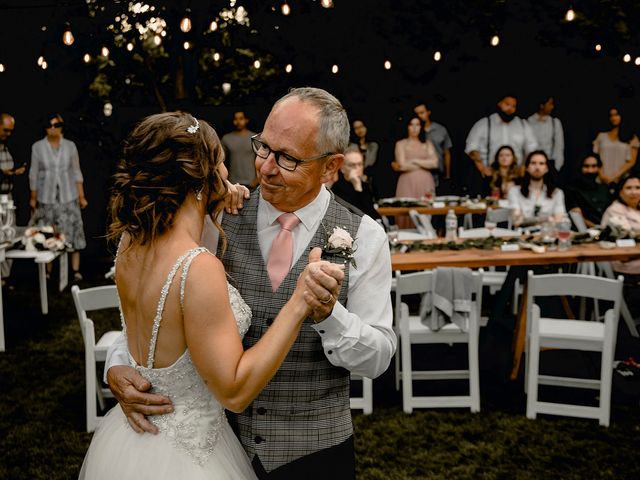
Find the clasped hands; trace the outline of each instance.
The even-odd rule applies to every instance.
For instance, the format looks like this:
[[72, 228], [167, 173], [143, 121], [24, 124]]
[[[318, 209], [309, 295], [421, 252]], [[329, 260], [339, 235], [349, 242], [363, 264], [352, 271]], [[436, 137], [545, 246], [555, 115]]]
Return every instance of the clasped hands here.
[[309, 315], [316, 323], [321, 321], [330, 315], [337, 300], [344, 277], [344, 265], [331, 263], [327, 261], [321, 260], [322, 249], [314, 247], [309, 254], [309, 263], [299, 278], [297, 288], [304, 288], [304, 299], [310, 310]]

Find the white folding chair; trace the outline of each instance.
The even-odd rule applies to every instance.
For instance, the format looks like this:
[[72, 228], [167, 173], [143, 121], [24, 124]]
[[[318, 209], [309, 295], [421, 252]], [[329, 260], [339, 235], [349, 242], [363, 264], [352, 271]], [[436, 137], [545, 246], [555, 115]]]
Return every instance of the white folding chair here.
[[373, 409], [373, 394], [372, 379], [351, 373], [351, 381], [357, 380], [362, 380], [362, 397], [356, 397], [354, 396], [350, 397], [350, 409], [359, 409], [363, 410], [363, 413], [367, 415], [372, 413]]
[[87, 432], [94, 432], [102, 417], [97, 414], [96, 395], [102, 409], [106, 408], [104, 397], [112, 397], [110, 390], [102, 385], [101, 374], [99, 377], [96, 367], [96, 363], [105, 361], [108, 348], [116, 339], [120, 335], [121, 331], [107, 331], [96, 343], [95, 336], [94, 322], [88, 317], [87, 313], [98, 310], [118, 308], [119, 302], [116, 286], [110, 285], [81, 289], [75, 284], [71, 290], [79, 321], [84, 343], [85, 353], [85, 367], [86, 421]]
[[485, 221], [493, 222], [497, 224], [503, 223], [507, 222], [507, 228], [510, 229], [512, 228], [512, 223], [511, 208], [495, 208], [493, 209], [488, 209], [486, 214]]
[[[623, 281], [622, 276], [615, 280], [578, 274], [557, 274], [535, 275], [529, 270], [527, 289], [527, 347], [525, 375], [525, 381], [527, 392], [527, 403], [526, 416], [535, 420], [537, 413], [597, 419], [601, 425], [608, 426], [610, 418], [611, 387], [618, 318], [620, 311]], [[552, 375], [541, 375], [539, 369], [540, 349], [545, 347], [601, 352], [601, 370], [599, 379], [590, 379]], [[613, 306], [605, 313], [603, 321], [594, 321], [567, 319], [543, 318], [535, 299], [542, 296], [560, 296], [562, 295], [578, 296], [613, 302]], [[538, 400], [538, 385], [546, 385], [599, 390], [599, 403], [598, 407], [569, 404], [546, 402]]]
[[[482, 271], [473, 272], [474, 280], [473, 306], [469, 320], [468, 331], [464, 331], [454, 324], [448, 324], [438, 331], [434, 331], [422, 323], [420, 316], [410, 316], [407, 304], [402, 302], [402, 296], [413, 294], [422, 294], [432, 291], [434, 286], [434, 271], [424, 271], [397, 276], [396, 293], [396, 322], [401, 360], [396, 377], [402, 380], [403, 402], [403, 411], [411, 414], [414, 408], [440, 408], [469, 407], [472, 412], [478, 412], [480, 407], [479, 368], [478, 351], [479, 323], [482, 299]], [[468, 347], [468, 370], [413, 370], [411, 347], [417, 344], [436, 344], [439, 343], [449, 344], [458, 343], [466, 343]], [[454, 396], [413, 396], [413, 380], [446, 380], [449, 379], [469, 379], [469, 394]]]
[[429, 239], [433, 239], [437, 237], [436, 232], [431, 223], [431, 215], [423, 214], [414, 209], [409, 209], [409, 215], [411, 219], [415, 225], [417, 230], [420, 234], [424, 235]]

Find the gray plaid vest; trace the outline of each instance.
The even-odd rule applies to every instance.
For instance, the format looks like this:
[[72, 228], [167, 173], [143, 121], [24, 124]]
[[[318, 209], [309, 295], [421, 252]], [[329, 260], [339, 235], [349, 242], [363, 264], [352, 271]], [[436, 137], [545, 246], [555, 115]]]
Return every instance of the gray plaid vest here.
[[[346, 369], [333, 366], [327, 359], [318, 333], [311, 328], [312, 320], [306, 318], [298, 337], [277, 373], [263, 391], [243, 413], [229, 416], [246, 451], [251, 459], [257, 454], [267, 472], [299, 458], [345, 441], [353, 432], [349, 402], [350, 376]], [[260, 339], [294, 291], [297, 280], [309, 258], [305, 252], [292, 268], [276, 292], [272, 290], [265, 263], [260, 252], [256, 229], [259, 192], [258, 188], [238, 215], [225, 215], [222, 224], [230, 246], [221, 258], [233, 284], [237, 287], [253, 313], [252, 324], [244, 339], [244, 348], [249, 348]], [[349, 211], [332, 197], [322, 223], [331, 232], [336, 225], [344, 228], [355, 238], [362, 217]], [[322, 225], [310, 241], [309, 248], [324, 245], [327, 235]], [[339, 297], [340, 304], [346, 305], [348, 286], [348, 267]], [[340, 264], [342, 259], [324, 254], [323, 258]]]

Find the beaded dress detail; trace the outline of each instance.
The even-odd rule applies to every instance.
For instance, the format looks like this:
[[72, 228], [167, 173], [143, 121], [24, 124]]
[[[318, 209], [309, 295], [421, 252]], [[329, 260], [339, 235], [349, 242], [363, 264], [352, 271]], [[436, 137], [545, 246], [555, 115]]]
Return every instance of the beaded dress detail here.
[[[139, 365], [129, 353], [130, 364], [153, 385], [152, 392], [168, 396], [175, 407], [172, 413], [148, 417], [149, 421], [158, 427], [159, 435], [136, 434], [128, 423], [119, 406], [111, 410], [96, 433], [81, 472], [80, 478], [122, 478], [116, 471], [129, 461], [128, 476], [136, 470], [136, 478], [199, 478], [250, 479], [255, 478], [247, 457], [228, 424], [223, 407], [209, 390], [193, 364], [188, 348], [171, 366], [163, 368], [153, 368], [155, 349], [166, 299], [173, 282], [181, 267], [180, 282], [180, 303], [184, 308], [186, 279], [193, 259], [201, 253], [211, 254], [205, 247], [199, 247], [189, 251], [178, 259], [169, 274], [161, 292], [153, 324], [146, 367]], [[228, 295], [241, 337], [245, 334], [251, 324], [251, 311], [240, 295], [236, 288], [227, 283]], [[117, 462], [104, 466], [106, 459], [100, 458], [104, 453], [106, 445], [107, 449], [119, 449]], [[145, 474], [141, 477], [137, 477], [138, 465], [150, 461], [154, 464], [144, 466]], [[123, 331], [126, 336], [126, 325], [120, 308]], [[104, 468], [109, 468], [109, 472], [104, 475]], [[146, 462], [142, 459], [151, 455]]]

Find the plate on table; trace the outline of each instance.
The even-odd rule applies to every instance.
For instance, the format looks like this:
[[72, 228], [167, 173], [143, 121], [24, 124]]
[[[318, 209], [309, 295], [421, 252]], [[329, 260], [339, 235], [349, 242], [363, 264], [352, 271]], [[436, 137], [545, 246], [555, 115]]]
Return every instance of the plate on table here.
[[461, 198], [460, 196], [452, 195], [446, 195], [444, 196], [437, 196], [433, 199], [436, 201], [440, 201], [449, 203], [450, 202], [459, 202]]

